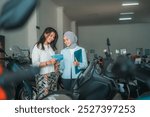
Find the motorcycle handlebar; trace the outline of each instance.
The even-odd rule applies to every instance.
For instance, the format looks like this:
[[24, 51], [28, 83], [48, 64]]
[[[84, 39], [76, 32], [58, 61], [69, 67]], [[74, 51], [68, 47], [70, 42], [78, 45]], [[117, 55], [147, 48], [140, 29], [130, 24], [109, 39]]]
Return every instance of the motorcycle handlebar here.
[[83, 73], [82, 76], [85, 77], [89, 74], [87, 73], [90, 73], [92, 70], [94, 65], [97, 64], [98, 59], [93, 59], [95, 60], [91, 61], [89, 65]]

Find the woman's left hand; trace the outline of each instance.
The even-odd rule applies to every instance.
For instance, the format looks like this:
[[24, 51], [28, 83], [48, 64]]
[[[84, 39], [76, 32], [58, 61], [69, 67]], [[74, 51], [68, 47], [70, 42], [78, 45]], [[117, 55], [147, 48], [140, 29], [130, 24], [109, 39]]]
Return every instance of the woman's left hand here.
[[54, 65], [56, 63], [56, 59], [52, 59], [48, 61], [47, 60], [47, 65], [51, 65], [50, 64]]
[[74, 61], [73, 63], [75, 66], [79, 66], [79, 62], [78, 61]]

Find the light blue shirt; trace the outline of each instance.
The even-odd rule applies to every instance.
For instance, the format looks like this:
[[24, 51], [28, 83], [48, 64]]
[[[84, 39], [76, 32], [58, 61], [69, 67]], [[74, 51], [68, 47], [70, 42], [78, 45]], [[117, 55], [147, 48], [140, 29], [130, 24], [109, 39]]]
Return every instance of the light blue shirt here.
[[60, 63], [60, 68], [63, 74], [62, 73], [62, 78], [65, 79], [71, 79], [72, 76], [72, 79], [76, 79], [81, 72], [80, 70], [80, 72], [76, 74], [75, 71], [75, 65], [73, 64], [74, 60], [74, 54], [70, 54], [72, 53], [70, 52], [73, 51], [73, 52], [78, 50], [81, 49], [82, 51], [82, 64], [80, 61], [78, 68], [79, 69], [81, 70], [86, 68], [88, 66], [87, 62], [87, 58], [86, 53], [84, 48], [77, 46], [73, 49], [74, 50], [69, 51], [71, 50], [68, 48], [63, 49], [61, 52], [62, 55], [63, 53], [63, 59]]

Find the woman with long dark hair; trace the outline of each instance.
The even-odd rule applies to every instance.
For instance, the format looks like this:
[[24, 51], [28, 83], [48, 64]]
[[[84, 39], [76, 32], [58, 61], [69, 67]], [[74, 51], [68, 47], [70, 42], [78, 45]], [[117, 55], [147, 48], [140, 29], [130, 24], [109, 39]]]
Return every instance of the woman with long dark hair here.
[[57, 85], [58, 75], [55, 68], [56, 60], [53, 58], [52, 57], [55, 53], [56, 49], [57, 51], [56, 44], [58, 37], [57, 31], [53, 28], [51, 27], [47, 27], [44, 31], [39, 40], [35, 45], [32, 52], [32, 63], [34, 66], [38, 66], [42, 69], [40, 69], [40, 73], [36, 76], [36, 84], [38, 92], [37, 99], [40, 99], [46, 95], [51, 91], [53, 91], [57, 90]]

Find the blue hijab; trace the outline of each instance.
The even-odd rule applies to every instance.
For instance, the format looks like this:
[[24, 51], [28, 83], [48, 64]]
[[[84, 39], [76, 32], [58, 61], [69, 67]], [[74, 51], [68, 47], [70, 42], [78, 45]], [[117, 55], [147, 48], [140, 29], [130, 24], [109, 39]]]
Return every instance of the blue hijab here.
[[66, 48], [72, 49], [76, 47], [77, 45], [77, 40], [78, 40], [76, 35], [72, 32], [70, 31], [68, 31], [64, 33], [64, 37], [65, 36], [71, 41], [71, 45], [68, 47]]

